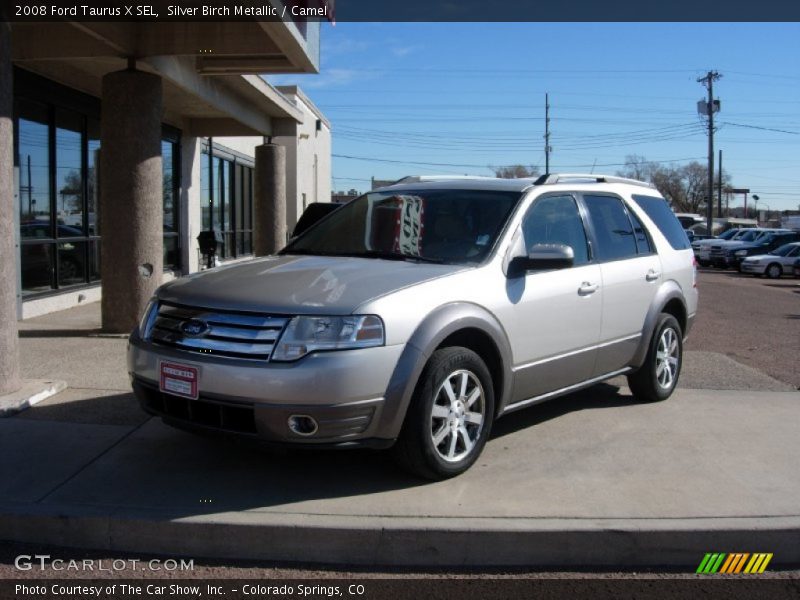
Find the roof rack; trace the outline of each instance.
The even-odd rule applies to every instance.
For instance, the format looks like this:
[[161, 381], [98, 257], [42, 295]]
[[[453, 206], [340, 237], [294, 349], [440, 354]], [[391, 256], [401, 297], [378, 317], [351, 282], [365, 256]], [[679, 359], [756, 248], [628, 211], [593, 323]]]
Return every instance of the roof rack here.
[[553, 173], [540, 176], [534, 183], [536, 185], [543, 185], [561, 183], [570, 180], [586, 180], [598, 183], [622, 183], [651, 188], [655, 187], [653, 184], [633, 179], [615, 176], [588, 174], [560, 173]]
[[497, 179], [493, 177], [465, 175], [412, 175], [410, 176], [406, 176], [394, 182], [390, 185], [395, 185], [401, 183], [434, 182], [438, 181], [459, 180], [476, 180]]

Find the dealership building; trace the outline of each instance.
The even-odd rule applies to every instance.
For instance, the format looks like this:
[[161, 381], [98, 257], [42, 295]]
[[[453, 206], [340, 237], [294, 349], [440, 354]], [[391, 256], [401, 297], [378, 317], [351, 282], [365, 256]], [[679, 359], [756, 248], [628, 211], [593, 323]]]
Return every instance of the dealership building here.
[[20, 387], [17, 320], [101, 299], [102, 329], [115, 333], [129, 332], [157, 286], [166, 280], [206, 268], [197, 238], [204, 231], [214, 231], [219, 242], [217, 263], [238, 261], [278, 251], [307, 204], [330, 199], [330, 123], [298, 87], [272, 87], [261, 74], [318, 73], [320, 22], [300, 20], [281, 22], [248, 21], [144, 23], [100, 22], [0, 23], [0, 277], [5, 284], [0, 291], [0, 396]]

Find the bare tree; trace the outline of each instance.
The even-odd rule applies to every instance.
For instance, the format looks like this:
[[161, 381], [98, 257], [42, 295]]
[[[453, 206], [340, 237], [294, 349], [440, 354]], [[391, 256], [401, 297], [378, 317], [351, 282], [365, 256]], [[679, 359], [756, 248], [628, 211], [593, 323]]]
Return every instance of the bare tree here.
[[511, 166], [489, 167], [494, 171], [497, 178], [507, 178], [509, 179], [518, 178], [537, 177], [540, 173], [538, 167], [531, 165], [527, 166], [521, 165], [513, 165]]
[[[704, 211], [706, 207], [708, 170], [706, 166], [696, 161], [680, 166], [665, 166], [657, 162], [647, 161], [643, 156], [631, 155], [626, 157], [625, 167], [616, 174], [621, 176], [633, 178], [652, 183], [667, 200], [676, 212], [687, 212], [698, 213]], [[729, 174], [723, 170], [723, 187], [729, 186], [731, 179]]]
[[625, 159], [625, 165], [623, 169], [617, 172], [617, 175], [642, 181], [652, 182], [654, 177], [661, 168], [659, 163], [647, 160], [644, 156], [638, 155], [628, 155]]

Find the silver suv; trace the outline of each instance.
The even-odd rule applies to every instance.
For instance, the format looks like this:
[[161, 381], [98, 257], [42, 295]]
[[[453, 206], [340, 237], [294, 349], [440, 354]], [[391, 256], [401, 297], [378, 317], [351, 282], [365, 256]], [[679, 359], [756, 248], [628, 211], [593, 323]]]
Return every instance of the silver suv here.
[[392, 447], [397, 460], [412, 473], [434, 480], [461, 474], [476, 461], [498, 417], [625, 373], [634, 396], [643, 401], [665, 400], [674, 390], [681, 370], [683, 341], [696, 314], [697, 296], [692, 251], [684, 231], [665, 200], [647, 183], [597, 175], [548, 175], [538, 179], [448, 178], [409, 177], [394, 185], [365, 194], [323, 218], [276, 255], [207, 271], [162, 285], [129, 340], [128, 367], [136, 394], [145, 410], [178, 427], [243, 436], [266, 442], [321, 447]]

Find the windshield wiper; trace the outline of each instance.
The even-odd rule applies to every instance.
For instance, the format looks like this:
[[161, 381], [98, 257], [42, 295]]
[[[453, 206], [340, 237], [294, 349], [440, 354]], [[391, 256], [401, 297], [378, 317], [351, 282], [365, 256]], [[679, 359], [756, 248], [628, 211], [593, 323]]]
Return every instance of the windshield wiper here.
[[443, 259], [416, 255], [410, 255], [397, 252], [375, 251], [364, 251], [362, 252], [342, 253], [341, 256], [349, 256], [356, 257], [373, 258], [402, 261], [408, 260], [413, 261], [439, 264], [445, 263]]
[[404, 254], [395, 252], [373, 251], [333, 252], [321, 250], [303, 249], [286, 249], [279, 254], [284, 255], [299, 255], [322, 256], [350, 257], [363, 258], [375, 258], [389, 260], [403, 261], [407, 260], [419, 262], [441, 264], [445, 263], [444, 259]]

